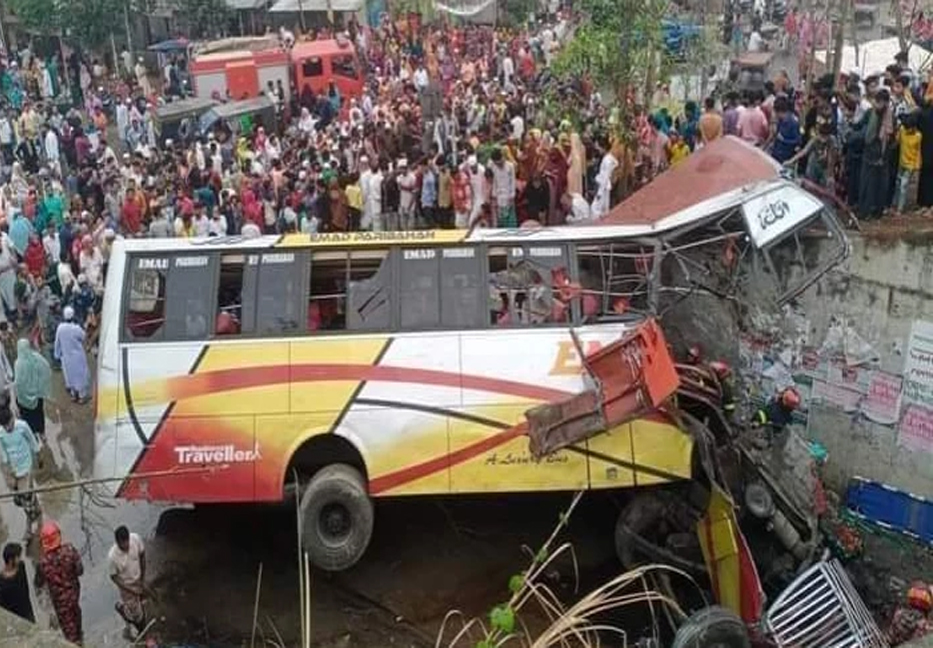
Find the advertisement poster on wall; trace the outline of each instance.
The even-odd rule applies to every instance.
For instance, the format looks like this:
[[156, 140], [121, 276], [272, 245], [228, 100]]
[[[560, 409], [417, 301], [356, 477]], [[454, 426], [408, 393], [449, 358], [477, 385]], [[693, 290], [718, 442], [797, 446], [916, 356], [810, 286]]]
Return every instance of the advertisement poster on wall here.
[[933, 452], [933, 409], [919, 405], [911, 404], [906, 406], [905, 411], [898, 428], [898, 445], [916, 451], [928, 453]]
[[914, 320], [906, 349], [905, 358], [903, 390], [905, 402], [933, 407], [933, 323], [920, 320]]
[[892, 425], [898, 422], [901, 403], [902, 377], [882, 371], [876, 370], [872, 374], [867, 392], [860, 405], [861, 412], [869, 419], [877, 423], [885, 425]]

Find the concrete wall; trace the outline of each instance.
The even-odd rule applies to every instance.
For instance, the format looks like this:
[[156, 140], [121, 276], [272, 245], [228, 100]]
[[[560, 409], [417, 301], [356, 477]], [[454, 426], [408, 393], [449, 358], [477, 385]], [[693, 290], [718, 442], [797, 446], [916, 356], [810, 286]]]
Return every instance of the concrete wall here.
[[804, 415], [809, 437], [823, 444], [830, 453], [824, 475], [831, 488], [843, 489], [849, 476], [856, 475], [880, 481], [922, 496], [933, 497], [933, 437], [924, 442], [918, 426], [904, 432], [904, 412], [913, 405], [902, 397], [895, 418], [883, 425], [869, 408], [877, 392], [875, 377], [889, 386], [901, 381], [911, 328], [917, 320], [933, 323], [933, 250], [922, 242], [882, 241], [851, 235], [852, 253], [846, 264], [830, 273], [781, 313], [752, 313], [750, 330], [741, 337], [740, 356], [751, 398], [763, 399], [791, 381], [798, 385], [806, 401]]
[[0, 608], [0, 648], [75, 648], [75, 645], [64, 640], [58, 631], [44, 630]]

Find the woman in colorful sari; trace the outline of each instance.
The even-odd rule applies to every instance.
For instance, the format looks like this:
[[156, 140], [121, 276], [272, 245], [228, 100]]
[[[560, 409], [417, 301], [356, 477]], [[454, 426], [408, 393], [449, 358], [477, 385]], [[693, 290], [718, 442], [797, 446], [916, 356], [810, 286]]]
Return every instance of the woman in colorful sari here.
[[563, 224], [563, 214], [559, 212], [560, 200], [567, 189], [567, 176], [569, 167], [568, 156], [570, 148], [570, 138], [568, 133], [562, 131], [556, 145], [551, 147], [548, 156], [546, 169], [545, 173], [550, 182], [550, 205], [548, 215], [548, 225], [558, 225]]

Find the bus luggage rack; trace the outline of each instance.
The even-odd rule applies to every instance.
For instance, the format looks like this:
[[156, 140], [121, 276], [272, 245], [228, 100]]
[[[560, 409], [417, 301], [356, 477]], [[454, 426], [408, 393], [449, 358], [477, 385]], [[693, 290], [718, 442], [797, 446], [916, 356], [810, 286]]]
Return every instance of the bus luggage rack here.
[[887, 641], [849, 579], [844, 569], [837, 560], [818, 563], [799, 576], [776, 600], [765, 615], [765, 627], [778, 647], [808, 648], [888, 648]]

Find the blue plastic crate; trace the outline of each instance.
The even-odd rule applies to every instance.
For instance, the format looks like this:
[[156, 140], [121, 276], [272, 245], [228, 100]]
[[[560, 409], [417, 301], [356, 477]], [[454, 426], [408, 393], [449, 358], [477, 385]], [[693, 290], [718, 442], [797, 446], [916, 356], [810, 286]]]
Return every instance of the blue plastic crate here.
[[852, 511], [870, 521], [915, 537], [927, 543], [933, 543], [933, 503], [925, 498], [895, 488], [888, 485], [854, 476], [850, 481], [846, 495], [846, 506]]

